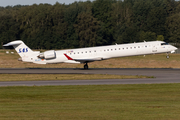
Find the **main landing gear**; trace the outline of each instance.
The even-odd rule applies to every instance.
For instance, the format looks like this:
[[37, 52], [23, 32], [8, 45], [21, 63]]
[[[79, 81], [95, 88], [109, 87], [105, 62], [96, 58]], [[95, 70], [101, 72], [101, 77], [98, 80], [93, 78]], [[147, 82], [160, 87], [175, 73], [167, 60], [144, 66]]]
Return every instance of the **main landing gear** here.
[[84, 68], [86, 71], [88, 69], [88, 65], [89, 64], [85, 63]]

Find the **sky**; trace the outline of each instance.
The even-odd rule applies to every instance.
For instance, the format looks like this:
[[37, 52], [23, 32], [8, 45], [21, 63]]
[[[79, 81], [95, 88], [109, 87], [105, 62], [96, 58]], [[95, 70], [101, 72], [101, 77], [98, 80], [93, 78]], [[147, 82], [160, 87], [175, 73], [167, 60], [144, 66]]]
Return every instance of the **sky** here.
[[[76, 1], [88, 1], [86, 0], [0, 0], [0, 6], [7, 7], [5, 6], [9, 6], [20, 5], [18, 4], [23, 5], [30, 5], [44, 3], [52, 4], [53, 5], [57, 2], [61, 3], [62, 5], [64, 3], [68, 5], [68, 4], [73, 3]], [[94, 0], [89, 0], [92, 1]]]

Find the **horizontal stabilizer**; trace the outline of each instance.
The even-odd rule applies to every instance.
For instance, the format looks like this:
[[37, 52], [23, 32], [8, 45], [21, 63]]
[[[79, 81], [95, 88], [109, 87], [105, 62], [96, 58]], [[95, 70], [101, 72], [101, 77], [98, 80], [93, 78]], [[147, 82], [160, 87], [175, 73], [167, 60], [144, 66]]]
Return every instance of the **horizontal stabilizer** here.
[[10, 42], [2, 46], [8, 47], [6, 46], [12, 46], [19, 45], [23, 43], [21, 40], [16, 41]]

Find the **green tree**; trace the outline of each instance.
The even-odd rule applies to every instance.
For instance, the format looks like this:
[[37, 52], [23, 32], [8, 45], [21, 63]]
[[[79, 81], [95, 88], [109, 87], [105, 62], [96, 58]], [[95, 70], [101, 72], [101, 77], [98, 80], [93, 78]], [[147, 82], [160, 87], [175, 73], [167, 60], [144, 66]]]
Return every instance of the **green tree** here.
[[[11, 13], [12, 11], [13, 10], [9, 10], [3, 9], [5, 10], [0, 11], [0, 29], [1, 27], [0, 32], [0, 43], [2, 44], [7, 42], [12, 41], [18, 38], [19, 30], [19, 24], [20, 23], [16, 22]], [[3, 47], [1, 46], [0, 46], [1, 49]]]
[[82, 2], [75, 2], [71, 4], [67, 5], [58, 3], [57, 1], [55, 5], [44, 4], [25, 6], [18, 5], [14, 6], [0, 7], [0, 40], [1, 44], [17, 39], [21, 39], [30, 47], [34, 49], [56, 49], [75, 48], [79, 47], [101, 45], [119, 43], [125, 43], [142, 41], [157, 40], [155, 39], [163, 40], [167, 42], [171, 42], [180, 43], [180, 32], [179, 27], [180, 15], [180, 2], [173, 0], [98, 0], [91, 2], [92, 1]]
[[99, 28], [99, 23], [96, 18], [95, 18], [89, 13], [82, 13], [78, 15], [77, 20], [77, 24], [74, 25], [75, 29], [76, 27], [76, 32], [78, 35], [80, 41], [79, 42], [80, 47], [84, 47], [95, 46], [97, 43], [97, 33], [96, 33]]
[[[113, 3], [112, 8], [113, 10], [112, 17], [114, 21], [115, 25], [113, 28], [113, 38], [115, 39], [115, 43], [124, 43], [125, 41], [128, 42], [128, 37], [130, 36], [125, 36], [131, 32], [127, 33], [124, 33], [129, 31], [135, 31], [136, 34], [136, 31], [133, 24], [132, 19], [133, 13], [132, 8], [132, 4], [133, 6], [132, 0], [124, 0], [124, 2], [120, 1], [116, 2], [118, 3]], [[126, 29], [130, 28], [129, 29], [129, 30]], [[135, 38], [134, 41], [136, 41]], [[132, 30], [131, 29], [132, 27]], [[124, 40], [125, 39], [127, 40]]]
[[152, 32], [148, 32], [140, 31], [139, 34], [139, 40], [142, 41], [152, 41], [156, 40], [156, 33]]
[[147, 21], [147, 26], [149, 31], [155, 32], [156, 34], [165, 35], [166, 33], [165, 24], [167, 15], [165, 9], [164, 11], [163, 7], [157, 7], [153, 9], [152, 9], [149, 14], [148, 17], [149, 17]]
[[133, 16], [132, 20], [133, 18], [133, 23], [136, 25], [138, 30], [140, 31], [140, 30], [144, 31], [148, 31], [147, 24], [148, 20], [147, 22], [149, 16], [148, 15], [151, 10], [153, 6], [152, 4], [152, 0], [135, 0], [132, 8], [133, 9], [132, 12], [133, 10], [133, 15], [131, 16]]
[[164, 36], [162, 35], [158, 35], [157, 38], [157, 40], [164, 41]]
[[93, 16], [99, 20], [97, 21], [101, 21], [100, 26], [101, 24], [101, 28], [98, 33], [98, 37], [99, 35], [103, 40], [102, 41], [106, 42], [103, 44], [111, 44], [114, 40], [112, 33], [113, 35], [113, 28], [112, 13], [112, 5], [113, 1], [111, 0], [97, 0], [93, 2], [92, 9]]
[[81, 12], [81, 8], [77, 2], [76, 2], [72, 4], [65, 9], [64, 18], [65, 22], [67, 22], [67, 28], [66, 33], [67, 37], [65, 42], [65, 46], [69, 48], [79, 47], [79, 43], [78, 45], [79, 42], [77, 33], [75, 31], [74, 25], [77, 19], [78, 14]]
[[168, 38], [167, 42], [180, 43], [180, 13], [176, 13], [178, 14], [175, 14], [167, 18], [166, 24], [166, 28], [168, 31], [168, 36], [169, 40]]
[[131, 27], [126, 28], [122, 35], [122, 38], [121, 42], [124, 43], [129, 43], [138, 42], [139, 41], [138, 38], [137, 34], [138, 36], [137, 31], [137, 30], [135, 26], [131, 26]]

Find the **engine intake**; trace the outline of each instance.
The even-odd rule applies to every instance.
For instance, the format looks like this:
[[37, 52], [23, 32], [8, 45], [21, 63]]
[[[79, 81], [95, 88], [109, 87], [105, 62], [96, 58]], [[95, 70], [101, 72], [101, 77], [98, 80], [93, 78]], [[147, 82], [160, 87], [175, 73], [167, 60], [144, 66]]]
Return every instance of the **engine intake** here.
[[56, 54], [54, 50], [50, 50], [48, 51], [43, 52], [45, 53], [40, 53], [38, 56], [39, 58], [44, 59], [52, 59], [56, 58]]

